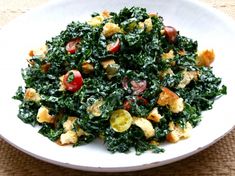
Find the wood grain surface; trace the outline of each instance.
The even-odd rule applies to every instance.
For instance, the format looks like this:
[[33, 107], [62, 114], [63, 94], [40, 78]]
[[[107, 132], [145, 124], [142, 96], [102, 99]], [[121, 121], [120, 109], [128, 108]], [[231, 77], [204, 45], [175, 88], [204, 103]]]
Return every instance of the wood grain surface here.
[[[0, 176], [40, 176], [65, 176], [96, 176], [100, 175], [109, 176], [116, 176], [120, 175], [125, 176], [129, 176], [133, 175], [138, 176], [147, 176], [151, 175], [162, 176], [229, 176], [235, 176], [235, 129], [222, 139], [207, 149], [186, 159], [164, 166], [136, 172], [118, 173], [103, 173], [87, 172], [65, 168], [54, 165], [38, 160], [14, 148], [0, 138]], [[47, 2], [49, 0], [0, 0], [0, 29], [10, 21], [33, 8]], [[235, 0], [199, 0], [222, 11], [235, 19]]]

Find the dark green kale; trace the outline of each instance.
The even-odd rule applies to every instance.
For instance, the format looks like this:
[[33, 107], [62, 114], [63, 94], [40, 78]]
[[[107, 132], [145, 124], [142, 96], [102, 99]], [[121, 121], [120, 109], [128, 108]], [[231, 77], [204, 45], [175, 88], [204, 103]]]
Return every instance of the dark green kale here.
[[59, 139], [60, 136], [63, 132], [63, 128], [58, 129], [54, 129], [54, 128], [47, 124], [42, 124], [42, 126], [40, 130], [39, 129], [39, 133], [45, 136], [46, 137], [47, 137], [52, 141], [57, 141], [55, 140]]
[[121, 152], [128, 153], [133, 146], [135, 150], [137, 155], [139, 155], [145, 151], [150, 150], [151, 150], [156, 153], [163, 152], [164, 150], [160, 148], [155, 145], [150, 144], [147, 140], [146, 142], [146, 140], [143, 132], [139, 127], [133, 126], [132, 127], [123, 133], [119, 133], [115, 132], [112, 128], [107, 128], [104, 135], [105, 139], [104, 141], [106, 146], [108, 150], [114, 153], [115, 152]]

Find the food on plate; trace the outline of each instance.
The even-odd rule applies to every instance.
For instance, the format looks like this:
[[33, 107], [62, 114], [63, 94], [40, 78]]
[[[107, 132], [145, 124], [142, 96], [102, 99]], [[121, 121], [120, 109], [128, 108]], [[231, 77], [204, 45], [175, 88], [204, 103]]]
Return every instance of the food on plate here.
[[41, 128], [38, 132], [60, 145], [70, 145], [77, 146], [89, 143], [98, 138], [102, 139], [108, 151], [113, 152], [129, 152], [133, 147], [138, 155], [149, 150], [157, 153], [165, 151], [160, 144], [165, 141], [175, 143], [190, 136], [190, 131], [199, 124], [202, 118], [201, 112], [212, 108], [215, 99], [226, 93], [226, 86], [221, 85], [221, 78], [215, 76], [212, 70], [212, 64], [216, 56], [212, 49], [207, 49], [203, 51], [198, 51], [198, 42], [182, 35], [177, 28], [163, 24], [163, 18], [156, 13], [147, 14], [146, 9], [138, 7], [122, 8], [118, 13], [105, 11], [101, 13], [93, 13], [91, 19], [84, 23], [78, 22], [72, 22], [58, 35], [49, 40], [41, 48], [29, 51], [28, 67], [21, 70], [25, 85], [19, 87], [14, 98], [20, 101], [18, 117], [24, 122]]

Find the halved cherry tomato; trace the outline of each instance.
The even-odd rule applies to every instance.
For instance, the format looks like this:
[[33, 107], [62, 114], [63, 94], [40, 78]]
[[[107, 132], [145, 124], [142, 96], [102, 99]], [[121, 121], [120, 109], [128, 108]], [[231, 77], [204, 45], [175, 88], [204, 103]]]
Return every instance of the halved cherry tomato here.
[[164, 29], [164, 35], [165, 35], [167, 40], [171, 43], [174, 43], [176, 39], [177, 35], [177, 32], [175, 28], [170, 26], [165, 26]]
[[[136, 101], [138, 105], [147, 105], [148, 103], [148, 101], [144, 98], [141, 96], [136, 96]], [[131, 103], [134, 102], [134, 99], [130, 99], [132, 100], [125, 100], [123, 106], [125, 110], [130, 111], [131, 107]]]
[[77, 48], [77, 46], [80, 42], [80, 38], [76, 38], [71, 40], [66, 44], [66, 49], [70, 54], [74, 54], [76, 52]]
[[121, 44], [119, 38], [118, 38], [115, 43], [111, 43], [107, 45], [107, 51], [113, 54], [118, 52], [120, 50]]
[[110, 120], [110, 124], [113, 130], [117, 132], [123, 132], [129, 129], [132, 123], [133, 119], [130, 113], [127, 111], [123, 109], [119, 109], [119, 110], [114, 111], [111, 116]]
[[147, 86], [147, 81], [145, 80], [141, 80], [137, 81], [133, 80], [130, 81], [128, 77], [124, 77], [122, 81], [121, 82], [124, 89], [124, 90], [128, 90], [128, 89], [130, 86], [133, 92], [133, 95], [139, 95], [141, 94], [146, 90]]
[[83, 79], [81, 73], [77, 70], [72, 70], [68, 71], [64, 76], [63, 79], [63, 83], [64, 85], [66, 90], [73, 92], [75, 92], [81, 88], [83, 84]]
[[147, 81], [145, 80], [139, 81], [135, 81], [133, 80], [130, 82], [132, 86], [132, 90], [135, 91], [133, 93], [134, 95], [138, 95], [144, 92], [147, 86]]

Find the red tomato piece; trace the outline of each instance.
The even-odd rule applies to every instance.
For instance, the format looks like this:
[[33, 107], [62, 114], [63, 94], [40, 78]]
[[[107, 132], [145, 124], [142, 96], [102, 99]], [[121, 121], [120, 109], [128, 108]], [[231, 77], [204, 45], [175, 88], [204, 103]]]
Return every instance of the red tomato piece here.
[[66, 44], [66, 49], [70, 54], [74, 54], [76, 51], [78, 46], [77, 46], [80, 42], [80, 38], [76, 38], [71, 40]]
[[113, 54], [118, 52], [119, 51], [121, 46], [121, 42], [120, 42], [119, 38], [118, 38], [115, 43], [111, 43], [107, 45], [107, 51]]
[[144, 98], [141, 96], [137, 96], [137, 101], [139, 105], [147, 105], [148, 103], [148, 101]]
[[173, 27], [169, 26], [165, 26], [164, 29], [164, 34], [166, 37], [166, 38], [170, 43], [174, 43], [176, 39], [177, 35], [177, 30]]
[[83, 79], [81, 73], [77, 70], [71, 70], [69, 71], [64, 75], [63, 82], [64, 85], [66, 90], [73, 92], [76, 92], [77, 91], [82, 87], [83, 83]]
[[[131, 108], [131, 101], [130, 103], [131, 100], [125, 100], [123, 106], [125, 110], [129, 111]], [[132, 102], [133, 102], [134, 101], [132, 101]]]

